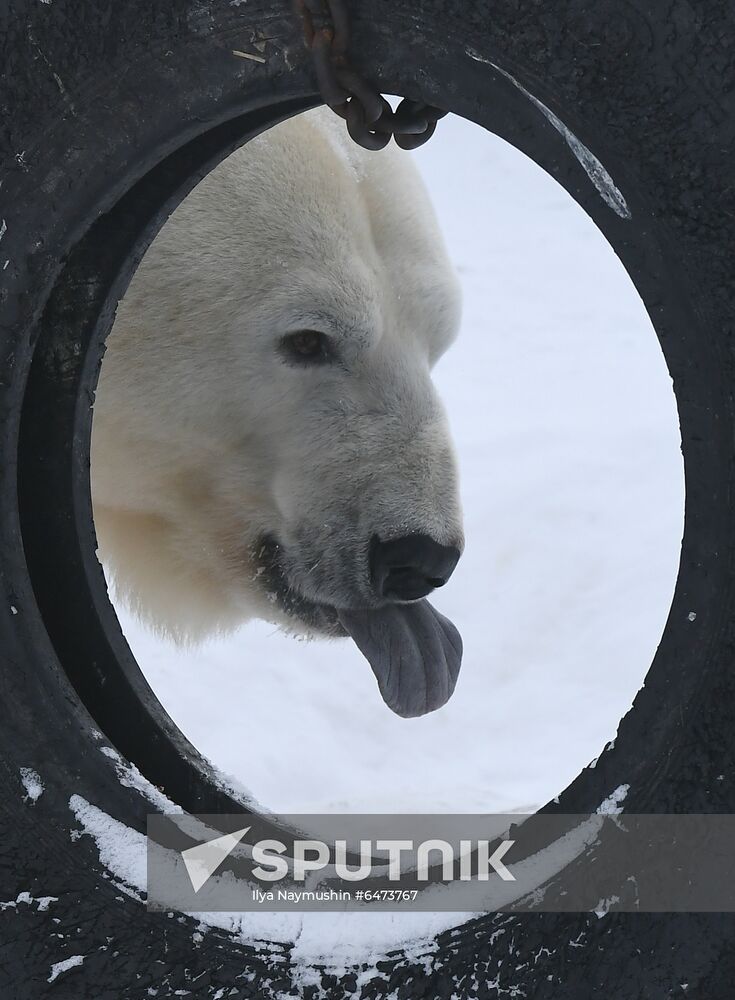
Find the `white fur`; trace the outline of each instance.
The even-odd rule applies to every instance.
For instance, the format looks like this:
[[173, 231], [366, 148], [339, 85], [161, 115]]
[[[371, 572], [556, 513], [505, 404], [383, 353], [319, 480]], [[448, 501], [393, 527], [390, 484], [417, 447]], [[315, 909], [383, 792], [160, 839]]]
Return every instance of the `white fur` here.
[[[430, 378], [430, 368], [456, 335], [460, 310], [459, 293], [428, 198], [409, 155], [392, 146], [378, 154], [357, 149], [331, 112], [321, 108], [276, 127], [239, 150], [208, 175], [172, 215], [148, 251], [120, 305], [103, 365], [94, 412], [92, 451], [93, 504], [101, 556], [128, 601], [157, 626], [183, 638], [233, 626], [253, 616], [300, 628], [274, 601], [261, 581], [252, 548], [263, 533], [274, 534], [282, 546], [290, 586], [309, 598], [338, 608], [370, 604], [366, 549], [373, 533], [387, 539], [411, 532], [428, 533], [439, 542], [461, 544], [461, 521], [454, 459], [445, 415]], [[282, 336], [301, 329], [319, 329], [339, 344], [340, 364], [305, 368], [287, 363], [279, 346]]]

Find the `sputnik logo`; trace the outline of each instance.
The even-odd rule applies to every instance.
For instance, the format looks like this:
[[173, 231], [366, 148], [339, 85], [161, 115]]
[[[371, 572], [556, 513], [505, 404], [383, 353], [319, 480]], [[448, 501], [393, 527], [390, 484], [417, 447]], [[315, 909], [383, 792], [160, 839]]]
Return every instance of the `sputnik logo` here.
[[199, 891], [238, 845], [251, 827], [249, 826], [231, 833], [223, 835], [206, 842], [187, 849], [181, 852], [193, 888], [195, 893]]

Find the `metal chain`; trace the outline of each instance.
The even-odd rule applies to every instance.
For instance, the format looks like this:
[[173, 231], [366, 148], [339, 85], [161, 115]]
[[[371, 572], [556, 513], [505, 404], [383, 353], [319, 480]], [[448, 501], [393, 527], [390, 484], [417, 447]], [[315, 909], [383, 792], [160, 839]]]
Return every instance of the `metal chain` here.
[[385, 98], [349, 67], [347, 56], [349, 37], [348, 14], [343, 0], [295, 0], [303, 19], [306, 42], [313, 56], [320, 92], [324, 101], [332, 110], [346, 121], [348, 132], [355, 142], [369, 150], [383, 149], [393, 136], [400, 148], [409, 150], [421, 146], [433, 135], [437, 123], [447, 112], [421, 102], [404, 99], [394, 112]]

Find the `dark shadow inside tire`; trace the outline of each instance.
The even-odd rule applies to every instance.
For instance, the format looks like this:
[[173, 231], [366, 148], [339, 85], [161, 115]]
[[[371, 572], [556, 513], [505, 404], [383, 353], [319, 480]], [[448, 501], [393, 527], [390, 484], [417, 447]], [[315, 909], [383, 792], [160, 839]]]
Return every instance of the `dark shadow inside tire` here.
[[89, 454], [94, 395], [107, 337], [119, 302], [141, 257], [171, 211], [206, 173], [238, 146], [276, 122], [308, 106], [307, 102], [292, 102], [233, 119], [192, 140], [153, 168], [109, 211], [101, 216], [69, 254], [44, 312], [25, 397], [19, 456], [19, 480], [24, 546], [39, 608], [58, 656], [80, 698], [107, 737], [154, 784], [190, 812], [240, 812], [247, 807], [228, 793], [206, 762], [174, 724], [146, 682], [123, 635], [108, 596], [106, 582], [97, 557], [89, 484]]

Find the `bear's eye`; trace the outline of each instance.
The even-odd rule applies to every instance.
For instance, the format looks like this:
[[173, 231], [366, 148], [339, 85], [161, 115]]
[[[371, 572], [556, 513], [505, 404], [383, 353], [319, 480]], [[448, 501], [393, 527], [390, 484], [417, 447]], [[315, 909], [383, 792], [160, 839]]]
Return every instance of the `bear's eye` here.
[[281, 342], [282, 348], [290, 359], [308, 363], [323, 363], [331, 360], [332, 354], [330, 339], [327, 335], [315, 330], [303, 330], [284, 336]]

